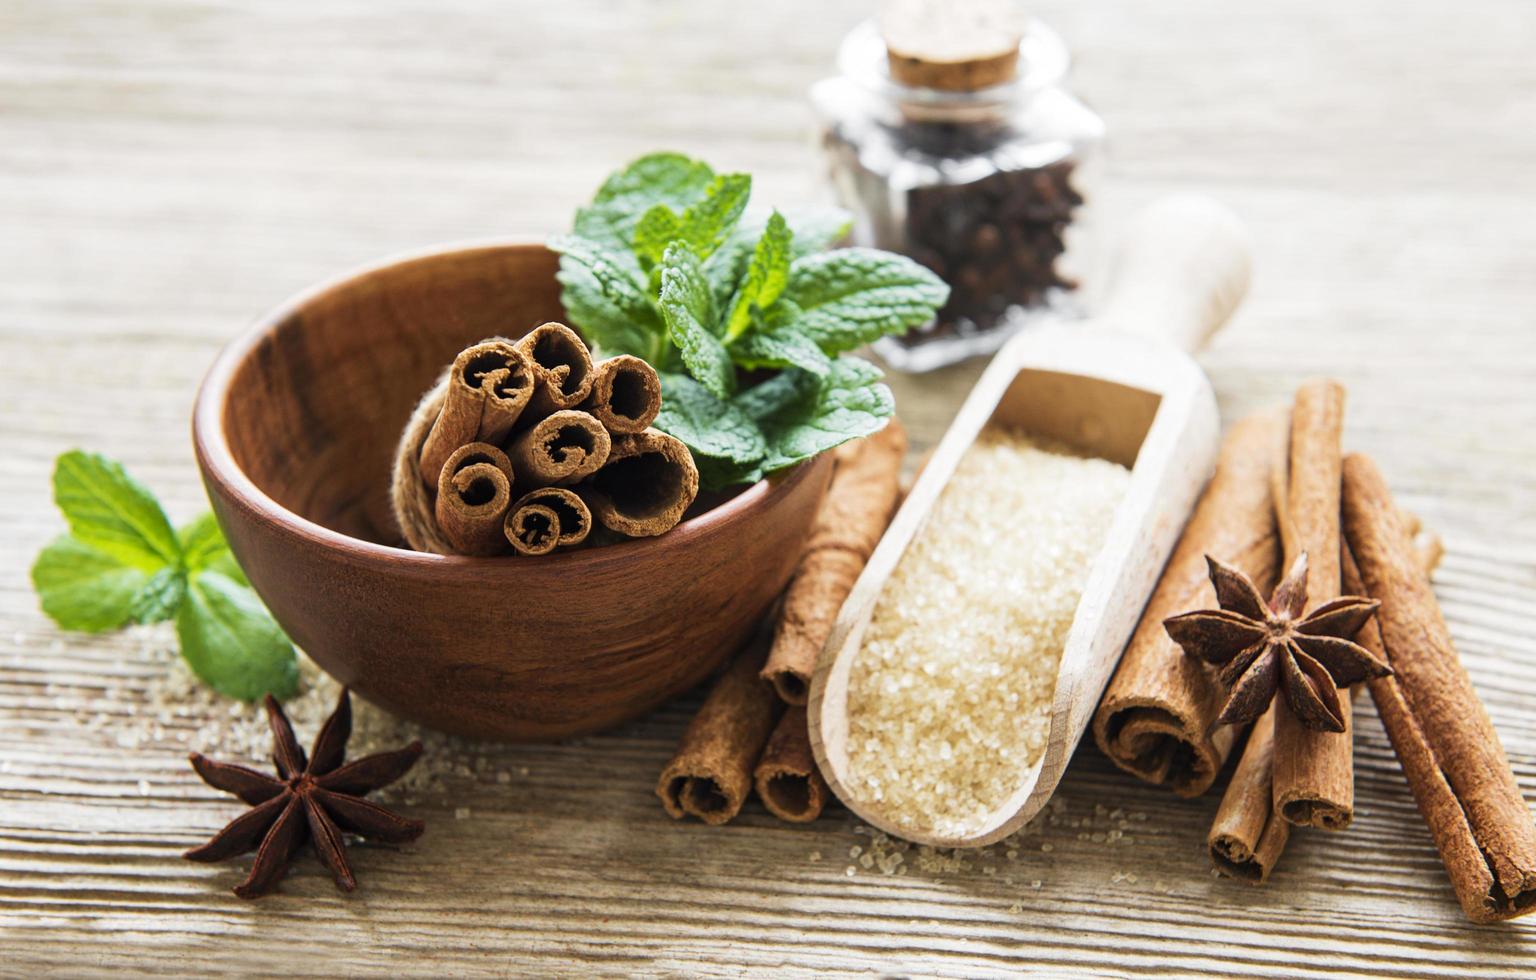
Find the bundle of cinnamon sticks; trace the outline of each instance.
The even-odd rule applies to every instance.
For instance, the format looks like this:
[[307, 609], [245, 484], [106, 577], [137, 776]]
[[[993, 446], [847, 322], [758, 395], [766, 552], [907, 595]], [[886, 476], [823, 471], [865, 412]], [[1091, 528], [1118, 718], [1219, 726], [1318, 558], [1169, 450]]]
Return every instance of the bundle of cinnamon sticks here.
[[650, 427], [661, 407], [661, 387], [655, 371], [639, 357], [619, 356], [594, 363], [584, 341], [567, 326], [552, 322], [540, 325], [519, 340], [490, 339], [464, 349], [418, 406], [400, 439], [391, 488], [392, 504], [404, 539], [415, 550], [477, 556], [502, 554], [539, 555], [591, 541], [594, 522], [616, 535], [639, 537], [661, 534], [677, 524], [697, 494], [698, 475], [689, 451], [679, 440]]
[[881, 432], [838, 448], [831, 482], [776, 620], [771, 620], [715, 683], [658, 780], [656, 791], [669, 815], [678, 820], [690, 815], [712, 825], [733, 820], [754, 790], [767, 810], [784, 821], [807, 822], [817, 819], [831, 794], [813, 759], [805, 707], [811, 674], [840, 608], [891, 519], [900, 497], [900, 473], [908, 442], [900, 424], [894, 417]]
[[[1308, 556], [1307, 614], [1346, 593], [1379, 601], [1376, 618], [1359, 629], [1353, 641], [1392, 670], [1367, 684], [1467, 916], [1478, 923], [1511, 918], [1536, 909], [1536, 829], [1493, 728], [1456, 653], [1428, 578], [1440, 554], [1437, 540], [1417, 542], [1417, 526], [1400, 512], [1374, 464], [1366, 457], [1341, 452], [1345, 392], [1335, 381], [1313, 381], [1299, 389], [1290, 412], [1260, 414], [1234, 424], [1222, 448], [1218, 468], [1167, 567], [1094, 717], [1095, 741], [1116, 764], [1143, 779], [1192, 797], [1206, 792], [1244, 733], [1216, 723], [1228, 693], [1213, 668], [1185, 654], [1163, 628], [1173, 614], [1216, 606], [1205, 563], [1207, 555], [1240, 571], [1265, 595], [1300, 555]], [[1342, 831], [1353, 819], [1352, 698], [1342, 690], [1338, 702], [1343, 732], [1310, 729], [1279, 693], [1251, 728], [1207, 839], [1212, 859], [1219, 871], [1258, 883], [1268, 879], [1296, 826]]]

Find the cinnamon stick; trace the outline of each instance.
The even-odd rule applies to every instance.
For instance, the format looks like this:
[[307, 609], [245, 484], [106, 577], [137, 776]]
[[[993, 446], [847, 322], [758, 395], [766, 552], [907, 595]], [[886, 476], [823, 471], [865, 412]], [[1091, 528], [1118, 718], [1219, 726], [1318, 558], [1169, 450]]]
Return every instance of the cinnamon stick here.
[[446, 460], [456, 449], [471, 442], [498, 443], [503, 441], [528, 405], [534, 392], [534, 378], [527, 358], [509, 342], [501, 339], [491, 339], [469, 347], [457, 356], [446, 378], [442, 406], [420, 449], [419, 461], [420, 479], [428, 488], [436, 488]]
[[568, 489], [556, 487], [540, 488], [526, 494], [510, 506], [504, 525], [505, 537], [519, 554], [543, 554], [557, 547], [573, 546], [586, 540], [592, 528], [591, 512], [578, 495]]
[[1345, 533], [1367, 593], [1381, 602], [1376, 618], [1385, 654], [1395, 674], [1371, 682], [1369, 688], [1420, 809], [1428, 825], [1464, 913], [1471, 921], [1485, 923], [1518, 917], [1536, 909], [1536, 828], [1498, 737], [1458, 655], [1427, 575], [1419, 566], [1409, 534], [1376, 465], [1366, 457], [1351, 454], [1343, 465], [1343, 514]]
[[579, 335], [566, 325], [556, 322], [547, 322], [535, 328], [516, 342], [516, 347], [529, 361], [533, 378], [533, 389], [528, 408], [533, 417], [542, 417], [556, 411], [575, 408], [588, 397], [592, 384], [592, 364], [588, 348]]
[[1290, 824], [1275, 813], [1272, 801], [1272, 777], [1275, 746], [1275, 712], [1283, 698], [1278, 697], [1252, 727], [1247, 743], [1222, 800], [1208, 836], [1208, 848], [1215, 867], [1225, 874], [1257, 884], [1265, 883], [1286, 846]]
[[671, 436], [651, 428], [641, 433], [614, 437], [607, 462], [585, 483], [578, 486], [577, 491], [587, 503], [595, 519], [611, 530], [632, 537], [644, 537], [662, 534], [676, 525], [696, 497], [698, 489], [698, 474], [687, 446]]
[[502, 529], [509, 505], [513, 471], [505, 453], [488, 443], [471, 443], [461, 447], [448, 457], [441, 470], [435, 505], [435, 516], [440, 530], [455, 551], [463, 555], [484, 556], [498, 553], [507, 545]]
[[552, 413], [517, 435], [508, 450], [515, 471], [525, 486], [539, 487], [571, 485], [595, 473], [608, 459], [611, 449], [611, 437], [598, 419], [582, 410], [560, 410]]
[[[1277, 517], [1285, 547], [1286, 568], [1304, 551], [1308, 556], [1307, 600], [1304, 615], [1340, 595], [1340, 495], [1345, 394], [1343, 386], [1332, 380], [1312, 380], [1297, 390], [1293, 407], [1285, 495], [1277, 494]], [[1341, 831], [1352, 822], [1354, 801], [1351, 698], [1339, 698], [1344, 731], [1336, 733], [1311, 729], [1300, 721], [1284, 697], [1275, 698], [1274, 804], [1278, 813], [1291, 824]]]
[[807, 701], [810, 676], [842, 604], [891, 520], [900, 496], [900, 471], [907, 447], [906, 431], [894, 417], [885, 428], [871, 436], [840, 448], [833, 475], [786, 597], [771, 653], [762, 673], [785, 702], [803, 706]]
[[655, 420], [662, 404], [662, 391], [657, 372], [644, 360], [628, 355], [621, 355], [598, 362], [594, 367], [591, 394], [581, 406], [595, 417], [613, 434], [630, 434], [642, 432]]
[[810, 744], [806, 707], [796, 704], [786, 710], [770, 738], [754, 771], [754, 782], [758, 796], [768, 810], [782, 820], [799, 823], [811, 822], [819, 817], [829, 796], [829, 789], [818, 769]]
[[1163, 620], [1187, 610], [1216, 606], [1205, 555], [1215, 555], [1239, 569], [1266, 595], [1277, 581], [1280, 549], [1272, 500], [1271, 470], [1288, 429], [1284, 410], [1254, 414], [1235, 423], [1223, 442], [1214, 477], [1201, 498], [1147, 606], [1093, 720], [1094, 736], [1102, 752], [1121, 768], [1149, 782], [1168, 785], [1178, 796], [1199, 796], [1210, 787], [1240, 732], [1230, 726], [1214, 727], [1226, 694], [1213, 670], [1185, 654], [1164, 630]]
[[709, 824], [721, 825], [736, 817], [753, 786], [753, 771], [782, 709], [772, 689], [757, 676], [764, 657], [766, 636], [761, 633], [719, 678], [687, 728], [675, 754], [658, 779], [656, 792], [668, 814], [679, 820], [690, 814]]

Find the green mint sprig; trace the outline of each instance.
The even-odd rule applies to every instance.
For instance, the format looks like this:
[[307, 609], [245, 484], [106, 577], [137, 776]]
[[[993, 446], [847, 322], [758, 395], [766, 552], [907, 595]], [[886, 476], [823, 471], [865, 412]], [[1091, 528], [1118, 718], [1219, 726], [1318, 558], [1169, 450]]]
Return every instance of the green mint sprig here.
[[30, 572], [43, 609], [62, 629], [99, 633], [125, 626], [174, 620], [182, 656], [198, 677], [222, 694], [249, 701], [270, 693], [283, 699], [295, 693], [298, 677], [294, 647], [248, 584], [211, 513], [175, 530], [156, 498], [117, 463], [100, 455], [74, 450], [57, 458], [53, 479], [55, 501], [69, 524], [69, 533], [59, 536], [40, 553]]
[[705, 486], [717, 488], [755, 480], [881, 428], [893, 412], [894, 402], [877, 369], [847, 353], [882, 336], [904, 332], [929, 321], [948, 298], [948, 287], [929, 270], [902, 256], [862, 247], [826, 251], [848, 231], [848, 216], [837, 210], [773, 211], [764, 219], [747, 213], [752, 178], [744, 174], [717, 174], [706, 164], [675, 153], [654, 153], [609, 176], [590, 204], [577, 211], [572, 233], [550, 241], [561, 256], [562, 301], [572, 321], [603, 354], [631, 354], [649, 361], [662, 376], [663, 404], [655, 425], [690, 446]]

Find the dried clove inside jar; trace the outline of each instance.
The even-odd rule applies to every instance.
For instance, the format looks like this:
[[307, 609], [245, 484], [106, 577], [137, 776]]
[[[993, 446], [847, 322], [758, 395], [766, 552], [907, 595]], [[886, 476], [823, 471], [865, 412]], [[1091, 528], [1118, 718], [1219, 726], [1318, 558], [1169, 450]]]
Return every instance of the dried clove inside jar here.
[[1061, 85], [1070, 60], [1060, 38], [1039, 21], [1016, 22], [1007, 15], [1012, 5], [984, 2], [964, 7], [971, 16], [956, 18], [953, 6], [911, 0], [889, 6], [879, 23], [865, 22], [846, 37], [839, 56], [841, 76], [818, 83], [811, 96], [823, 123], [822, 140], [835, 192], [854, 215], [854, 243], [904, 252], [935, 271], [953, 286], [950, 301], [929, 326], [875, 345], [882, 357], [898, 369], [926, 370], [993, 350], [1035, 314], [1071, 312], [1085, 253], [1083, 186], [1103, 136], [1102, 120]]

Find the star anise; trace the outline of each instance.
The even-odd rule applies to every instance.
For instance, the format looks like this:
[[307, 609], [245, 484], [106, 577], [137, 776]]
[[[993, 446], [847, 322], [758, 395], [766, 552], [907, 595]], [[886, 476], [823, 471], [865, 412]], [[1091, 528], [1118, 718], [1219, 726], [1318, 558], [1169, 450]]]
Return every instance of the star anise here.
[[1344, 726], [1337, 688], [1393, 673], [1390, 667], [1351, 639], [1378, 609], [1378, 601], [1349, 595], [1324, 603], [1303, 619], [1307, 598], [1308, 557], [1303, 551], [1266, 604], [1252, 581], [1238, 570], [1206, 556], [1220, 609], [1187, 613], [1164, 620], [1165, 630], [1186, 654], [1220, 667], [1220, 678], [1229, 693], [1215, 724], [1240, 724], [1255, 720], [1265, 711], [1279, 687], [1300, 722], [1318, 731], [1343, 732]]
[[239, 765], [217, 762], [193, 752], [190, 763], [207, 784], [233, 794], [252, 806], [204, 845], [184, 853], [185, 858], [200, 861], [218, 861], [256, 849], [256, 858], [247, 879], [232, 890], [241, 898], [256, 898], [269, 892], [284, 875], [294, 854], [308, 837], [339, 888], [350, 892], [357, 886], [345, 855], [343, 832], [394, 844], [414, 840], [425, 830], [423, 822], [405, 819], [361, 797], [396, 780], [411, 768], [423, 750], [419, 740], [399, 750], [375, 754], [343, 764], [352, 722], [349, 692], [343, 688], [337, 708], [322, 726], [307, 760], [279, 703], [269, 695], [264, 703], [274, 738], [274, 760], [278, 779]]

